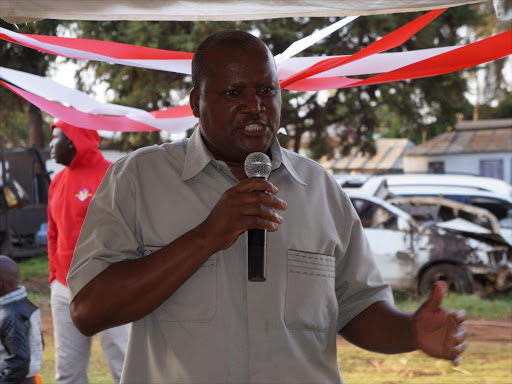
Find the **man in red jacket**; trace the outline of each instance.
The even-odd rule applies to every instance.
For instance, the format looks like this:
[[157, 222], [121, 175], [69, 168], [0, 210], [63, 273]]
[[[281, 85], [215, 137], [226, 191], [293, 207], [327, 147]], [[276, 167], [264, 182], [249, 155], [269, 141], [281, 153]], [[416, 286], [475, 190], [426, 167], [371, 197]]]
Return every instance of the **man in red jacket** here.
[[[58, 163], [65, 165], [65, 169], [58, 173], [52, 180], [49, 191], [48, 216], [48, 238], [49, 276], [51, 287], [51, 302], [54, 330], [56, 357], [56, 383], [88, 383], [88, 367], [90, 358], [92, 338], [83, 336], [75, 327], [70, 319], [69, 296], [66, 279], [77, 240], [90, 202], [111, 163], [105, 159], [98, 149], [100, 138], [96, 131], [78, 128], [59, 121], [51, 125], [53, 139], [50, 145], [52, 158]], [[129, 330], [126, 325], [97, 333], [113, 379], [117, 384], [120, 380]]]

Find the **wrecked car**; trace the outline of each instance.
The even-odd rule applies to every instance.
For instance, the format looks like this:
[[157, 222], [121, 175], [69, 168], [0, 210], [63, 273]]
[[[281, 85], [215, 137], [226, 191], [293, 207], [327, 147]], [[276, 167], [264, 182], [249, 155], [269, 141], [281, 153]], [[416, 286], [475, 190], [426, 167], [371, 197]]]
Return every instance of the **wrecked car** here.
[[428, 293], [435, 282], [439, 280], [446, 281], [450, 291], [458, 293], [488, 293], [496, 290], [500, 291], [512, 287], [512, 251], [510, 246], [500, 242], [490, 243], [479, 239], [466, 236], [433, 226], [429, 227], [421, 224], [405, 211], [381, 199], [369, 196], [354, 189], [345, 189], [360, 218], [371, 247], [384, 280], [395, 289], [409, 290], [423, 294]]
[[478, 191], [466, 188], [442, 187], [403, 187], [399, 188], [393, 187], [386, 187], [390, 196], [384, 198], [387, 200], [391, 197], [401, 196], [399, 197], [438, 197], [458, 202], [467, 206], [484, 209], [494, 215], [499, 222], [501, 236], [510, 244], [512, 244], [512, 198], [501, 197], [492, 192], [484, 191]]
[[398, 197], [390, 198], [386, 201], [398, 207], [411, 215], [418, 223], [428, 226], [434, 225], [441, 228], [493, 243], [498, 243], [512, 245], [512, 240], [506, 230], [501, 226], [496, 216], [486, 209], [480, 208], [439, 197], [410, 196], [412, 197]]

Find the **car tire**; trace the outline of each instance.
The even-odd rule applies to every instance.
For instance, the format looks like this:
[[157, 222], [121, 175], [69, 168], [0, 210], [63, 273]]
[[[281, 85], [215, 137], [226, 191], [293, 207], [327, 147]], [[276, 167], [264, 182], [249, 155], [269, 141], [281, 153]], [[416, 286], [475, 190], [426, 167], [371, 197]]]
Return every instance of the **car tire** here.
[[427, 270], [423, 272], [419, 281], [418, 289], [420, 295], [429, 294], [433, 286], [436, 282], [441, 280], [446, 282], [448, 286], [448, 292], [460, 294], [465, 293], [472, 293], [472, 282], [468, 270], [462, 267], [451, 264], [443, 263], [431, 266]]

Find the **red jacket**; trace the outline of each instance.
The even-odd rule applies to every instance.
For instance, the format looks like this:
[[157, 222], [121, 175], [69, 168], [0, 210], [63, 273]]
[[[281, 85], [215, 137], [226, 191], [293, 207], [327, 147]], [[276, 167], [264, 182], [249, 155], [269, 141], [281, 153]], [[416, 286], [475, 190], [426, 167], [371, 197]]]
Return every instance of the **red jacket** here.
[[51, 182], [49, 190], [48, 215], [48, 233], [49, 279], [50, 283], [55, 279], [67, 286], [66, 280], [76, 243], [90, 202], [106, 172], [111, 163], [105, 159], [98, 149], [100, 138], [96, 131], [78, 128], [59, 121], [52, 125], [52, 130], [56, 125], [72, 142], [76, 149], [76, 154], [70, 165], [56, 175]]

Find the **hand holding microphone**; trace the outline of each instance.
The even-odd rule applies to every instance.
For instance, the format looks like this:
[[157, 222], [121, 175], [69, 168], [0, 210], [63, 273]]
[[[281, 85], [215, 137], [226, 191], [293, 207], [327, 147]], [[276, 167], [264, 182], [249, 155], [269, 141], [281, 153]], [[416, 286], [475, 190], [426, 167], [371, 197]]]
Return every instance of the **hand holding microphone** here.
[[[248, 230], [247, 256], [248, 266], [248, 281], [266, 281], [266, 229], [253, 228]], [[271, 162], [269, 158], [266, 154], [259, 152], [255, 152], [248, 155], [244, 163], [244, 169], [248, 178], [256, 178], [265, 180], [270, 176], [271, 170]]]
[[287, 203], [275, 196], [277, 188], [265, 179], [256, 177], [247, 179], [225, 191], [206, 219], [197, 229], [205, 240], [205, 246], [209, 248], [212, 254], [220, 250], [228, 248], [236, 241], [239, 235], [250, 229], [259, 229], [271, 231], [276, 231], [281, 223], [283, 218], [276, 211], [286, 209]]

